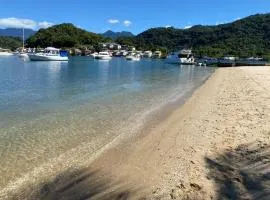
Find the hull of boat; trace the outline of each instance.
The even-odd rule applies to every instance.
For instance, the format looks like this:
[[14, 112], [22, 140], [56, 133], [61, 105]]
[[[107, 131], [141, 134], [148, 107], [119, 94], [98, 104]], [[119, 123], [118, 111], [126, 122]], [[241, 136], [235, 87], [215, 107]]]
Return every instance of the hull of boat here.
[[0, 52], [0, 56], [10, 56], [15, 55], [13, 53], [5, 52]]
[[195, 63], [193, 60], [189, 59], [181, 58], [181, 59], [177, 57], [169, 57], [167, 58], [166, 58], [165, 62], [169, 64], [173, 64], [186, 65], [194, 65]]
[[139, 61], [140, 59], [141, 58], [134, 57], [130, 57], [132, 56], [128, 57], [130, 56], [126, 57], [126, 60], [129, 61]]
[[96, 56], [95, 59], [102, 60], [111, 60], [113, 58], [109, 56]]
[[68, 61], [68, 57], [55, 56], [39, 55], [31, 54], [29, 55], [28, 55], [31, 61]]
[[24, 53], [20, 53], [19, 55], [18, 53], [18, 57], [23, 58], [28, 58], [28, 54]]

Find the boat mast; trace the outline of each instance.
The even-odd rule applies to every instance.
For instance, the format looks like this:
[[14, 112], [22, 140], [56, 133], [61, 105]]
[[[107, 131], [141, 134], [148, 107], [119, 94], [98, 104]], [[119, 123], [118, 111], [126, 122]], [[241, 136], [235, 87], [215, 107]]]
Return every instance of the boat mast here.
[[22, 53], [24, 50], [24, 27], [23, 30], [23, 46]]

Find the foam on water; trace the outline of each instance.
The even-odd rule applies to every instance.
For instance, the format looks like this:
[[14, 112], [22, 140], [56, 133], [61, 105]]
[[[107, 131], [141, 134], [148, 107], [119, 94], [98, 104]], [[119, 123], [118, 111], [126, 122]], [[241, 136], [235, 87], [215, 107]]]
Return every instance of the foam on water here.
[[184, 97], [198, 86], [214, 71], [210, 68], [200, 68], [189, 66], [180, 67], [172, 65], [164, 64], [162, 60], [143, 60], [139, 62], [127, 62], [123, 59], [114, 59], [108, 62], [102, 62], [91, 60], [87, 58], [74, 58], [69, 63], [23, 62], [15, 57], [0, 59], [0, 151], [1, 155], [0, 174], [1, 178], [0, 183], [1, 192], [0, 197], [16, 191], [24, 185], [33, 185], [37, 182], [47, 179], [68, 168], [89, 164], [92, 160], [96, 156], [110, 145], [114, 144], [122, 138], [135, 133], [142, 127], [151, 114], [166, 105]]

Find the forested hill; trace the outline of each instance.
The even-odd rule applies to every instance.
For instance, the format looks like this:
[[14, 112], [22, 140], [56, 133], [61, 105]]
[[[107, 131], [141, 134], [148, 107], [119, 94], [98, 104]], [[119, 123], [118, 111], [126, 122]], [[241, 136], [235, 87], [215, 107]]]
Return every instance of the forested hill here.
[[18, 37], [1, 36], [0, 36], [0, 48], [5, 48], [13, 50], [15, 50], [20, 47], [22, 46], [22, 40]]
[[[181, 48], [181, 47], [192, 48], [196, 56], [210, 56], [221, 57], [225, 55], [233, 55], [242, 57], [255, 56], [261, 56], [270, 58], [270, 14], [257, 14], [231, 23], [214, 26], [205, 26], [197, 25], [188, 29], [164, 28], [152, 28], [134, 37], [120, 37], [116, 39], [116, 42], [123, 44], [132, 45], [141, 50], [153, 50], [160, 49], [164, 51], [169, 51]], [[28, 46], [33, 47], [48, 47], [46, 46], [63, 47], [94, 46], [101, 42], [111, 40], [98, 34], [92, 33], [78, 28], [71, 24], [59, 24], [46, 29], [40, 29], [34, 36], [30, 37], [27, 41]]]
[[249, 56], [254, 55], [261, 56], [270, 54], [270, 14], [257, 14], [231, 23], [214, 26], [202, 26], [200, 25], [194, 26], [189, 29], [161, 28], [152, 28], [138, 35], [133, 42], [135, 46], [139, 46], [146, 48], [154, 49], [158, 47], [166, 47], [169, 51], [181, 47], [186, 47], [191, 48], [195, 51], [197, 55], [219, 56], [223, 56], [227, 54], [241, 56]]
[[27, 45], [30, 47], [46, 47], [50, 46], [57, 47], [74, 47], [83, 45], [87, 45], [92, 46], [97, 44], [100, 42], [105, 41], [105, 38], [97, 34], [89, 32], [85, 30], [76, 27], [72, 24], [68, 23], [63, 23], [65, 24], [61, 24], [50, 27], [46, 29], [41, 29], [34, 35], [30, 37], [27, 41]]

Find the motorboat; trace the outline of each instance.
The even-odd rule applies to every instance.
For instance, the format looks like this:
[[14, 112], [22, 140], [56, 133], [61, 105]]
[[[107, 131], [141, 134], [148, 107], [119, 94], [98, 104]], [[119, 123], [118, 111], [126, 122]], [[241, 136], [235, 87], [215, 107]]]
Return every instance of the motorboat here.
[[15, 55], [10, 51], [12, 50], [0, 48], [0, 56], [10, 56]]
[[88, 56], [95, 59], [98, 54], [99, 53], [95, 52], [91, 54]]
[[98, 55], [95, 56], [95, 59], [104, 60], [108, 60], [112, 59], [112, 56], [106, 51], [102, 51], [104, 52], [99, 52]]
[[218, 60], [218, 66], [221, 67], [231, 67], [235, 66], [236, 62], [236, 58], [232, 56], [227, 56]]
[[126, 55], [126, 60], [131, 61], [140, 61], [141, 57], [140, 59], [140, 55], [136, 54], [132, 54], [127, 56]]
[[151, 58], [153, 53], [151, 52], [153, 51], [145, 51], [143, 55], [143, 57], [147, 58]]
[[162, 54], [162, 52], [160, 51], [155, 51], [152, 56], [152, 58], [160, 58]]
[[53, 47], [48, 47], [44, 49], [44, 52], [38, 53], [28, 54], [30, 60], [33, 61], [68, 61], [68, 52], [63, 50], [58, 49]]
[[166, 61], [166, 63], [174, 64], [187, 65], [194, 65], [195, 63], [195, 59], [192, 54], [192, 51], [190, 50], [185, 49], [175, 52], [171, 52], [167, 57], [165, 61]]

